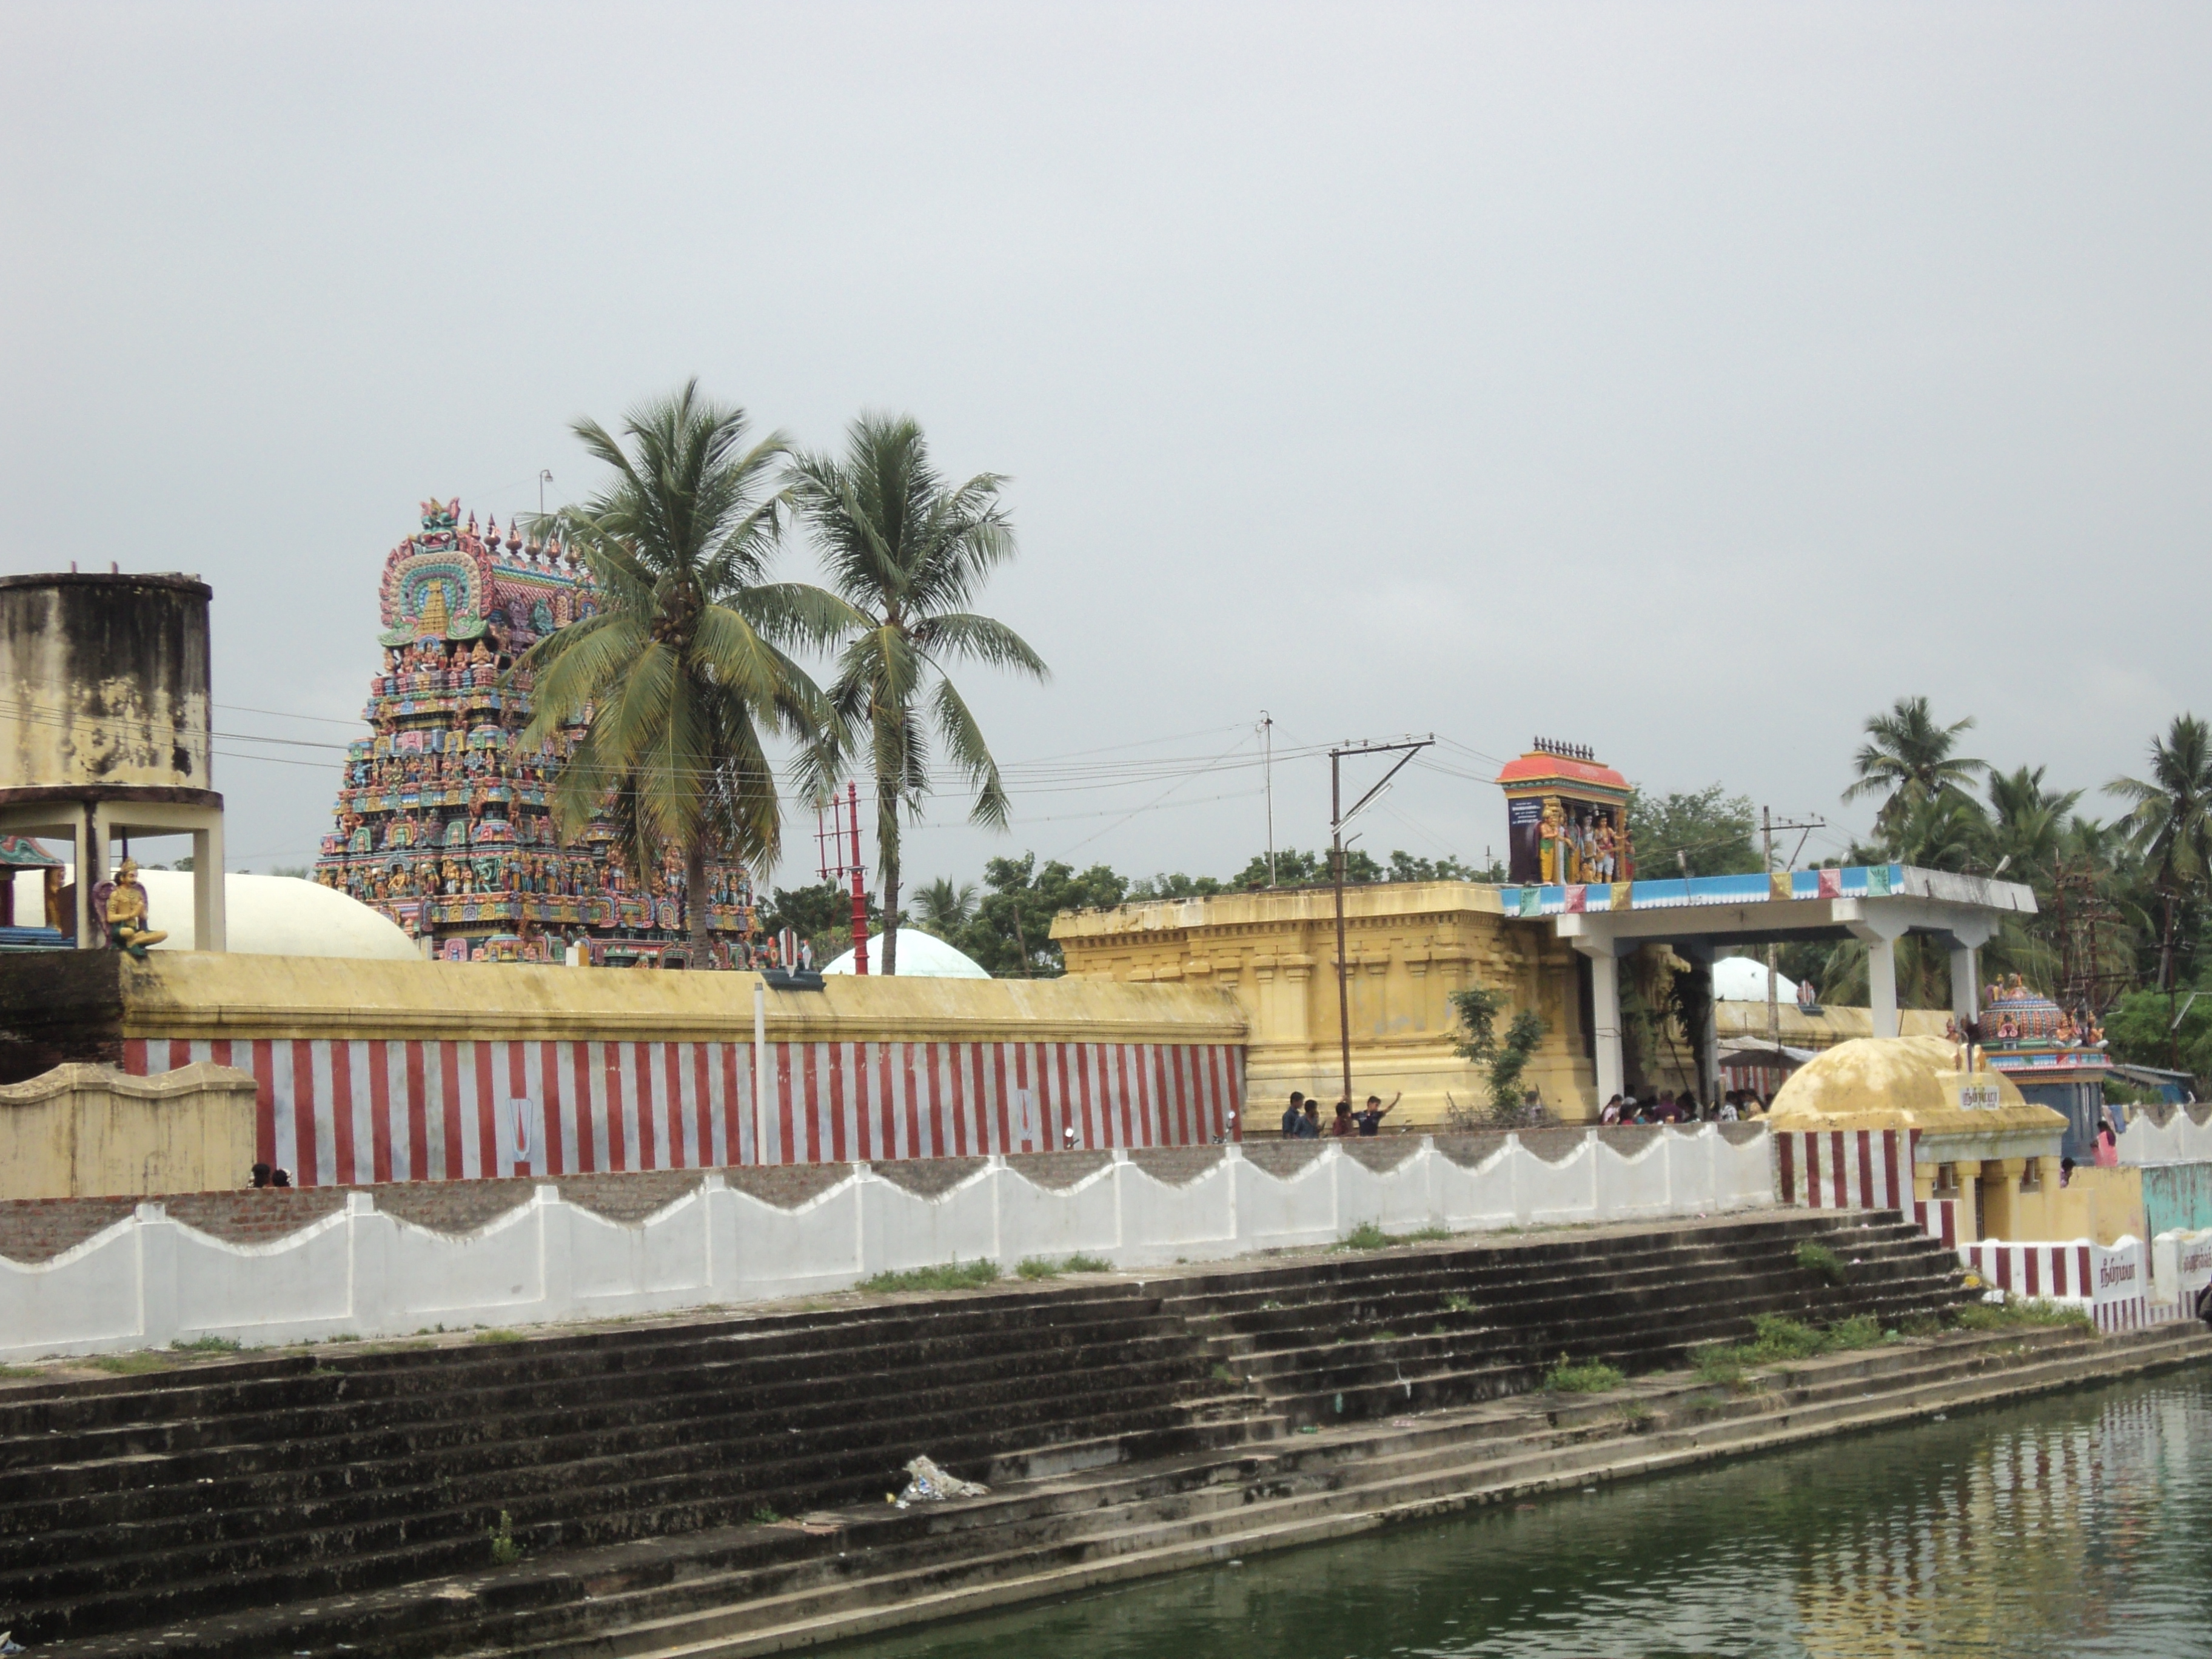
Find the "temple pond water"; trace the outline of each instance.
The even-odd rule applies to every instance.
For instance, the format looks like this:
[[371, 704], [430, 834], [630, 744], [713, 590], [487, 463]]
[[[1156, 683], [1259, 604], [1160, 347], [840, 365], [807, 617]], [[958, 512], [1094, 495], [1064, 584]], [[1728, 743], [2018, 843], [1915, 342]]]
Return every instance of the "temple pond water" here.
[[1570, 1659], [1687, 1656], [2001, 1656], [2005, 1659], [2099, 1656], [2173, 1659], [2212, 1654], [2212, 1373], [2202, 1368], [1676, 1475], [1586, 1492], [1250, 1560], [837, 1650], [849, 1659], [994, 1659], [1078, 1653], [1088, 1659], [1385, 1659], [1396, 1655]]

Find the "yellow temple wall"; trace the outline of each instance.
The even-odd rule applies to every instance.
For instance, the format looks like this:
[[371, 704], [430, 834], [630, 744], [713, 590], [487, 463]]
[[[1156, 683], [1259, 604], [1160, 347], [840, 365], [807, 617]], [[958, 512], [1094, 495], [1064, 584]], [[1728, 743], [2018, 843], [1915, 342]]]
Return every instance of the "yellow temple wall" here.
[[0, 1200], [198, 1191], [242, 1185], [256, 1155], [256, 1082], [251, 1073], [204, 1063], [188, 1066], [155, 1078], [132, 1077], [105, 1066], [68, 1063], [30, 1081], [0, 1087]]
[[[750, 1041], [756, 975], [744, 973], [160, 952], [120, 963], [124, 1038], [737, 1041]], [[1246, 1020], [1234, 1000], [1207, 984], [1115, 984], [1064, 980], [964, 980], [875, 976], [827, 976], [821, 992], [769, 990], [765, 1002], [771, 1041], [1037, 1042], [1236, 1043], [1243, 1040]]]
[[[1389, 1127], [1442, 1127], [1449, 1097], [1462, 1108], [1486, 1106], [1487, 1087], [1475, 1067], [1453, 1052], [1459, 1031], [1449, 994], [1474, 983], [1506, 993], [1512, 1012], [1534, 1008], [1547, 1033], [1524, 1079], [1553, 1111], [1571, 1121], [1595, 1116], [1595, 1071], [1586, 1045], [1573, 952], [1546, 927], [1505, 918], [1495, 887], [1459, 882], [1362, 884], [1345, 893], [1353, 1096], [1405, 1094]], [[1328, 889], [1298, 889], [1151, 902], [1060, 915], [1052, 927], [1073, 982], [1211, 988], [1232, 998], [1249, 1025], [1247, 1073], [1249, 1132], [1267, 1133], [1294, 1089], [1333, 1103], [1340, 1091], [1340, 1042], [1334, 896]]]
[[2065, 1188], [2058, 1188], [2055, 1169], [2047, 1178], [2048, 1200], [2045, 1218], [2051, 1231], [2040, 1236], [2057, 1239], [2087, 1238], [2107, 1247], [2125, 1235], [2147, 1241], [2148, 1237], [2141, 1168], [2137, 1167], [2100, 1168], [2094, 1167], [2075, 1169]]

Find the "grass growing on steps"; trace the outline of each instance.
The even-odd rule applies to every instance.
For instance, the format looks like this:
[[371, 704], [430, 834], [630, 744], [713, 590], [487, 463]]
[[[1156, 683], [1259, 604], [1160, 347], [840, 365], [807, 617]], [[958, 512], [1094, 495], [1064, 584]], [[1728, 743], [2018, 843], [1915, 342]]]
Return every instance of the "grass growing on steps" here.
[[1016, 1271], [1019, 1277], [1027, 1280], [1048, 1279], [1063, 1273], [1111, 1272], [1113, 1264], [1103, 1259], [1076, 1253], [1060, 1260], [1040, 1257], [1026, 1257], [1018, 1264]]
[[2086, 1310], [2036, 1299], [2012, 1297], [2001, 1305], [1973, 1303], [1956, 1310], [1956, 1323], [1960, 1328], [1982, 1332], [2044, 1328], [2073, 1328], [2086, 1332], [2094, 1332], [2094, 1322]]
[[857, 1288], [864, 1291], [880, 1293], [922, 1291], [949, 1291], [981, 1287], [995, 1282], [1000, 1275], [996, 1264], [984, 1261], [957, 1262], [900, 1272], [883, 1272], [862, 1282]]
[[166, 1369], [170, 1363], [163, 1355], [152, 1352], [141, 1351], [118, 1354], [94, 1356], [83, 1361], [88, 1367], [115, 1375], [139, 1375]]
[[1855, 1316], [1823, 1328], [1809, 1326], [1784, 1316], [1765, 1315], [1754, 1317], [1754, 1337], [1749, 1343], [1708, 1346], [1694, 1352], [1692, 1366], [1702, 1382], [1734, 1388], [1741, 1386], [1745, 1372], [1753, 1368], [1874, 1346], [1887, 1340], [1879, 1322], [1869, 1316]]
[[231, 1353], [240, 1352], [241, 1345], [239, 1341], [216, 1335], [205, 1335], [191, 1340], [175, 1340], [168, 1345], [173, 1351], [188, 1353]]
[[1343, 1250], [1372, 1250], [1413, 1243], [1443, 1241], [1454, 1237], [1449, 1229], [1433, 1225], [1401, 1234], [1388, 1233], [1376, 1222], [1362, 1222], [1345, 1236], [1335, 1248]]
[[1602, 1393], [1619, 1389], [1626, 1383], [1626, 1375], [1617, 1368], [1600, 1361], [1571, 1364], [1564, 1358], [1546, 1376], [1544, 1386], [1548, 1390], [1559, 1393]]
[[1841, 1285], [1848, 1276], [1844, 1262], [1832, 1249], [1817, 1242], [1809, 1240], [1799, 1243], [1796, 1253], [1796, 1266], [1801, 1269], [1814, 1274], [1830, 1285]]

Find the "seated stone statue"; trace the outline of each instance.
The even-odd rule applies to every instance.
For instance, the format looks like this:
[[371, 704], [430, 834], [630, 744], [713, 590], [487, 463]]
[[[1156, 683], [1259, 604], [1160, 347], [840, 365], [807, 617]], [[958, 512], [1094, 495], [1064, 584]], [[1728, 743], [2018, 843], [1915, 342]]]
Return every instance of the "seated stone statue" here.
[[167, 939], [167, 933], [149, 928], [149, 909], [145, 890], [137, 881], [139, 866], [127, 857], [117, 869], [113, 888], [106, 901], [106, 917], [110, 941], [137, 959], [143, 959], [149, 947]]

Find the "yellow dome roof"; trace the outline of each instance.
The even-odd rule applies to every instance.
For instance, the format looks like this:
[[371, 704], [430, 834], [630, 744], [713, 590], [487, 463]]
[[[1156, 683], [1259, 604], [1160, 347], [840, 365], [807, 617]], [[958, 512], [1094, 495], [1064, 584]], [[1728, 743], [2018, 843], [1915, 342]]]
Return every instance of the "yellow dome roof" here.
[[[1986, 1069], [1966, 1076], [1955, 1070], [1957, 1050], [1940, 1036], [1850, 1039], [1826, 1050], [1796, 1071], [1775, 1095], [1770, 1118], [1774, 1129], [1797, 1132], [1848, 1129], [1915, 1128], [1939, 1133], [2063, 1130], [2066, 1120], [2051, 1109], [2028, 1103], [2008, 1078]], [[1954, 1091], [1961, 1082], [1995, 1086], [1999, 1104], [1993, 1109], [1960, 1110]]]

